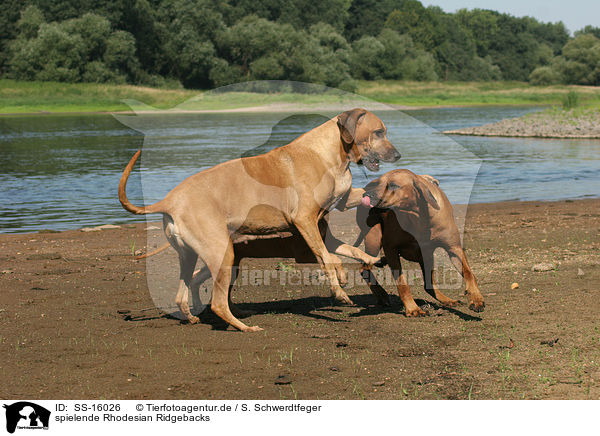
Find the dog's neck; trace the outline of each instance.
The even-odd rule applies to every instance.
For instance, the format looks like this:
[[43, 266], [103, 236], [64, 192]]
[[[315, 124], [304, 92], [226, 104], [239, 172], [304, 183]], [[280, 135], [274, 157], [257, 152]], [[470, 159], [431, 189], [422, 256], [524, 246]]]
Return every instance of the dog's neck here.
[[290, 145], [305, 147], [311, 149], [320, 156], [320, 160], [331, 169], [342, 174], [347, 171], [352, 160], [351, 153], [347, 151], [342, 141], [337, 124], [337, 119], [334, 118], [306, 133], [289, 144]]

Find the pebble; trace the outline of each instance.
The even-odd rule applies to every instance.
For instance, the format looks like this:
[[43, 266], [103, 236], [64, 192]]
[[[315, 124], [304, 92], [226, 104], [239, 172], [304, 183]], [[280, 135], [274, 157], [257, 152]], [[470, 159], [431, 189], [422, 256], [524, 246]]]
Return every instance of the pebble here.
[[513, 290], [519, 288], [519, 284], [516, 282], [515, 282], [511, 284], [511, 289]]
[[372, 386], [377, 386], [375, 387], [383, 386], [385, 385], [385, 381], [377, 381], [372, 383]]
[[541, 263], [533, 265], [531, 270], [535, 272], [545, 272], [554, 270], [557, 267], [552, 263]]
[[584, 271], [580, 268], [578, 268], [577, 274], [578, 276], [582, 276], [585, 275]]
[[287, 375], [279, 375], [275, 381], [274, 384], [279, 385], [284, 385], [291, 384], [292, 382], [291, 378]]

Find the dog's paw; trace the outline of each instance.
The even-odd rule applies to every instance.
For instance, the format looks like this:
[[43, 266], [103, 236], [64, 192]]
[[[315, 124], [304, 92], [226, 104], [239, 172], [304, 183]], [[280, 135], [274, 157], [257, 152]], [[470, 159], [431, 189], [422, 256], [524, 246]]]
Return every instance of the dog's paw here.
[[355, 305], [345, 292], [342, 292], [335, 295], [334, 296], [335, 299], [338, 304], [353, 306]]
[[427, 316], [427, 313], [419, 308], [414, 310], [408, 311], [406, 311], [406, 316], [409, 317], [422, 317]]
[[200, 320], [199, 319], [197, 316], [191, 316], [189, 317], [188, 318], [188, 323], [191, 324], [195, 324], [199, 323]]
[[257, 332], [265, 330], [263, 329], [258, 326], [250, 326], [252, 327], [248, 327], [243, 331], [246, 332]]
[[470, 303], [469, 308], [471, 310], [478, 313], [481, 312], [483, 312], [485, 307], [485, 302], [481, 301], [482, 302], [474, 302]]

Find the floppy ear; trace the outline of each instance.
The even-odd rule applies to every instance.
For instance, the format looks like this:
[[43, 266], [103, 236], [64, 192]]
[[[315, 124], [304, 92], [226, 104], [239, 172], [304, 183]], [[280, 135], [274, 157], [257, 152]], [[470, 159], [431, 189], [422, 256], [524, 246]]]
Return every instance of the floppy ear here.
[[425, 183], [417, 179], [413, 180], [413, 185], [417, 191], [421, 194], [422, 198], [424, 198], [428, 204], [432, 206], [435, 209], [439, 211], [440, 207], [437, 201]]
[[341, 138], [344, 144], [348, 145], [354, 142], [356, 127], [362, 117], [366, 114], [366, 110], [358, 108], [343, 113], [339, 115], [337, 123], [340, 130]]
[[371, 181], [363, 188], [365, 192], [369, 192], [374, 190], [380, 183], [380, 178], [378, 178]]

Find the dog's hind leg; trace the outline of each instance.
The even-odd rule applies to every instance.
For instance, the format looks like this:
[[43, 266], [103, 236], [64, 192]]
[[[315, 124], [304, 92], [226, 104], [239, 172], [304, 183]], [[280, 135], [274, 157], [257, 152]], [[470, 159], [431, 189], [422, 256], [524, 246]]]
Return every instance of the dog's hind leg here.
[[252, 310], [245, 310], [241, 309], [234, 304], [231, 297], [232, 292], [236, 281], [239, 275], [239, 267], [241, 259], [236, 256], [235, 257], [232, 267], [231, 279], [230, 281], [228, 295], [228, 300], [230, 309], [233, 315], [238, 318], [242, 318], [250, 316], [256, 314], [256, 312]]
[[191, 296], [192, 294], [192, 300], [195, 311], [194, 315], [199, 315], [202, 311], [197, 308], [203, 308], [203, 304], [200, 298], [200, 286], [207, 280], [211, 278], [211, 274], [209, 269], [204, 265], [201, 269], [194, 272], [190, 286]]
[[198, 256], [191, 248], [187, 246], [177, 234], [173, 220], [170, 216], [165, 215], [163, 219], [165, 235], [167, 239], [177, 252], [179, 257], [180, 269], [179, 285], [175, 300], [176, 305], [178, 306], [183, 316], [192, 324], [198, 323], [199, 318], [191, 314], [188, 302], [188, 292], [192, 283], [194, 273], [194, 269]]
[[412, 295], [404, 273], [403, 273], [398, 250], [394, 248], [384, 246], [384, 252], [388, 262], [388, 264], [397, 283], [397, 288], [398, 294], [402, 301], [405, 308], [405, 313], [407, 317], [412, 317], [425, 316], [426, 314], [416, 303]]
[[482, 312], [485, 307], [485, 303], [480, 291], [475, 277], [470, 267], [463, 249], [459, 246], [452, 246], [453, 247], [446, 249], [453, 264], [460, 274], [464, 277], [466, 285], [466, 291], [470, 301], [469, 308], [476, 312]]
[[192, 279], [195, 265], [198, 257], [194, 251], [186, 247], [182, 247], [178, 249], [180, 268], [180, 275], [179, 286], [176, 298], [176, 303], [182, 313], [192, 325], [199, 322], [199, 318], [193, 315], [190, 310], [188, 302], [188, 293]]
[[[257, 326], [249, 327], [237, 319], [232, 313], [229, 306], [229, 287], [231, 280], [232, 268], [234, 261], [234, 252], [232, 242], [227, 235], [227, 245], [224, 250], [216, 250], [212, 251], [218, 255], [212, 254], [203, 259], [211, 271], [213, 278], [213, 292], [211, 306], [212, 311], [226, 322], [241, 331], [248, 332], [261, 331], [262, 329]], [[218, 256], [219, 252], [224, 255]]]
[[423, 276], [424, 284], [424, 288], [427, 293], [445, 306], [453, 307], [458, 305], [460, 302], [449, 297], [442, 293], [438, 288], [435, 282], [434, 275], [434, 251], [430, 248], [424, 248], [422, 251], [422, 256], [420, 262], [419, 262]]

